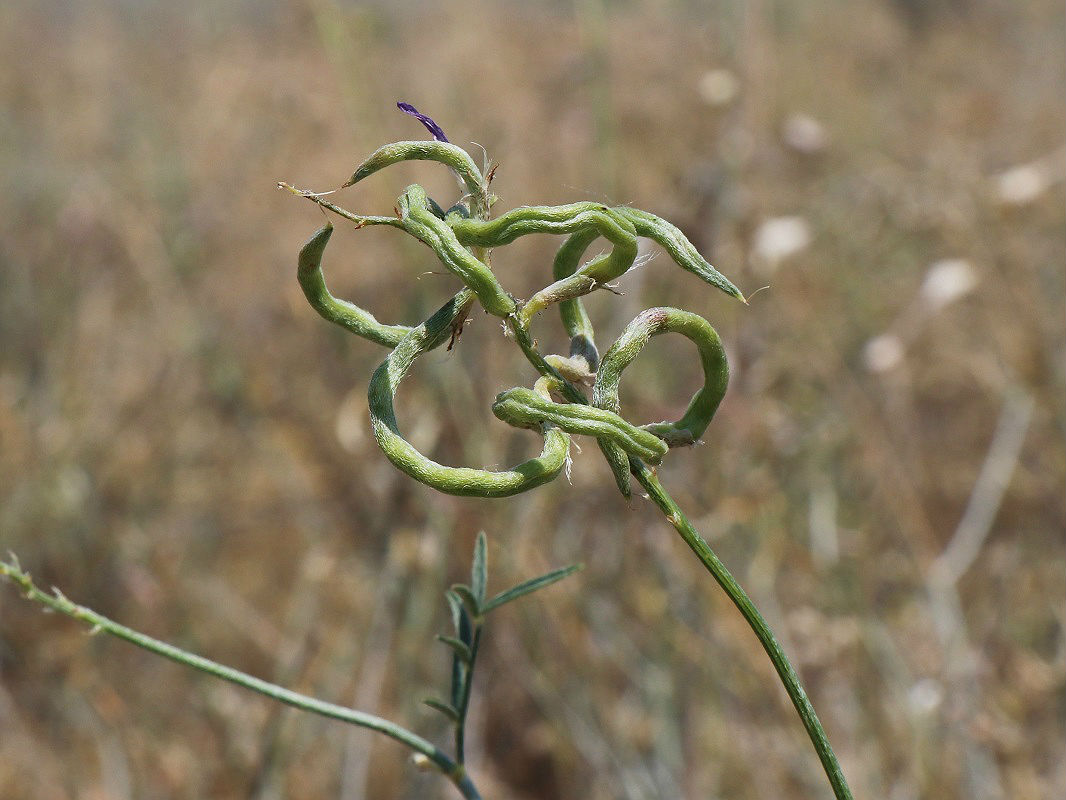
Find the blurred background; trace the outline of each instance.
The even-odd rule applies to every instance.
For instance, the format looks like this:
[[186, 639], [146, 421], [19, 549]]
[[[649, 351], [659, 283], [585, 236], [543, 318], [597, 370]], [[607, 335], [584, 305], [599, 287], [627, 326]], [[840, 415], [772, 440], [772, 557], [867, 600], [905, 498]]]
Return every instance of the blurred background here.
[[[586, 571], [493, 616], [471, 715], [469, 761], [487, 798], [801, 798], [830, 796], [811, 746], [753, 634], [647, 500], [622, 501], [593, 442], [575, 455], [573, 476], [506, 502], [441, 496], [395, 471], [369, 436], [365, 387], [385, 351], [325, 323], [307, 306], [295, 281], [295, 256], [323, 215], [274, 183], [332, 189], [381, 143], [427, 135], [393, 106], [404, 99], [436, 119], [455, 143], [479, 142], [497, 161], [498, 208], [589, 199], [639, 206], [672, 220], [753, 299], [747, 308], [680, 271], [662, 254], [589, 303], [603, 350], [637, 311], [658, 304], [680, 305], [712, 320], [731, 353], [732, 387], [702, 446], [669, 455], [662, 479], [771, 620], [803, 677], [858, 798], [1051, 798], [1064, 794], [1065, 418], [1064, 6], [1056, 0], [787, 0], [365, 3], [318, 0], [165, 3], [152, 0], [15, 0], [0, 7], [0, 543], [44, 584], [129, 625], [284, 685], [392, 718], [447, 745], [442, 718], [419, 704], [447, 682], [444, 588], [465, 576], [476, 531], [489, 533], [490, 592], [577, 560]], [[48, 615], [0, 586], [0, 796], [15, 799], [454, 797], [451, 786], [414, 770], [398, 744], [286, 709]], [[399, 395], [398, 415], [411, 440], [443, 463], [505, 467], [538, 452], [539, 439], [491, 417], [492, 396], [535, 377], [492, 318], [477, 315], [454, 350], [423, 357]], [[421, 245], [393, 230], [339, 226], [325, 260], [332, 288], [394, 323], [423, 320], [457, 289]], [[691, 345], [665, 336], [653, 342], [623, 380], [623, 413], [638, 422], [677, 417], [700, 378]], [[456, 185], [437, 164], [397, 165], [337, 197], [352, 210], [388, 214], [404, 185], [417, 180], [447, 206]], [[518, 297], [547, 284], [555, 240], [532, 236], [496, 253], [494, 269]], [[567, 347], [554, 313], [542, 315], [536, 333], [546, 353]]]

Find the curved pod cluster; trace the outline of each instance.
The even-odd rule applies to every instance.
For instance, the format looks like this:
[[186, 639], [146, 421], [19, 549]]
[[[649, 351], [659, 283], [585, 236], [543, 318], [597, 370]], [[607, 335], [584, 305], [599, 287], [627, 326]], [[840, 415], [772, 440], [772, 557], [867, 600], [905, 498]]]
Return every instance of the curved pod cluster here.
[[[362, 226], [383, 224], [402, 229], [429, 247], [464, 287], [427, 321], [415, 327], [380, 323], [370, 312], [330, 294], [320, 265], [333, 228], [329, 223], [314, 234], [300, 252], [297, 277], [310, 304], [321, 316], [355, 334], [393, 350], [370, 380], [368, 395], [375, 440], [392, 463], [418, 481], [451, 495], [506, 497], [552, 481], [568, 464], [570, 435], [594, 436], [612, 468], [620, 491], [630, 496], [629, 475], [637, 463], [658, 464], [670, 448], [698, 442], [720, 403], [728, 381], [728, 368], [720, 339], [708, 322], [696, 314], [672, 308], [653, 308], [639, 314], [600, 359], [591, 323], [580, 298], [624, 274], [635, 263], [638, 236], [656, 240], [680, 267], [743, 302], [742, 292], [704, 259], [678, 228], [648, 212], [590, 202], [516, 208], [490, 221], [488, 181], [467, 153], [453, 144], [439, 141], [397, 142], [380, 148], [360, 165], [344, 186], [349, 186], [389, 165], [408, 160], [433, 160], [450, 167], [466, 192], [446, 213], [419, 185], [409, 186], [397, 200], [395, 217], [365, 217], [352, 214], [309, 192], [297, 192]], [[499, 393], [493, 405], [494, 415], [510, 425], [538, 431], [544, 438], [541, 454], [510, 469], [498, 471], [442, 465], [421, 454], [403, 437], [395, 416], [394, 398], [400, 383], [418, 356], [456, 338], [474, 302], [504, 321], [512, 336], [545, 376], [531, 389], [518, 387]], [[697, 344], [705, 381], [679, 421], [635, 426], [619, 415], [618, 389], [621, 375], [651, 337], [666, 332], [679, 333]], [[524, 303], [509, 295], [489, 266], [488, 252], [532, 233], [566, 236], [554, 259], [551, 282]], [[528, 331], [533, 317], [550, 306], [558, 304], [563, 325], [571, 340], [570, 356], [539, 356]], [[586, 251], [601, 236], [611, 244], [611, 250], [581, 264]], [[570, 381], [592, 384], [592, 403]]]

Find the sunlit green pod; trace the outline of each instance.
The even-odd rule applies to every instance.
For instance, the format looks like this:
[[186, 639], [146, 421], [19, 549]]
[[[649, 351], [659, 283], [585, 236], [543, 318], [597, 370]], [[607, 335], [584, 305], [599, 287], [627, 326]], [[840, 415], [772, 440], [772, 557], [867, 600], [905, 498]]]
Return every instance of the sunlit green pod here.
[[401, 141], [382, 146], [357, 167], [350, 179], [343, 184], [341, 188], [349, 187], [382, 169], [393, 164], [410, 160], [426, 160], [441, 163], [451, 168], [461, 180], [472, 197], [479, 198], [479, 202], [484, 202], [486, 190], [482, 174], [468, 153], [454, 144], [435, 141]]
[[571, 434], [579, 434], [612, 441], [626, 452], [656, 465], [668, 451], [667, 444], [654, 435], [630, 424], [615, 413], [588, 405], [555, 402], [530, 389], [514, 388], [499, 394], [492, 407], [493, 412], [498, 418], [515, 426], [535, 429], [547, 422]]
[[628, 500], [631, 496], [631, 469], [630, 458], [618, 444], [608, 439], [598, 439], [597, 443], [610, 468], [617, 487], [623, 496]]
[[419, 239], [433, 250], [444, 266], [460, 278], [465, 285], [473, 291], [486, 311], [496, 316], [505, 317], [517, 310], [515, 301], [506, 293], [489, 268], [462, 245], [447, 223], [438, 218], [429, 208], [426, 194], [423, 188], [417, 185], [410, 185], [397, 201], [397, 208], [404, 230]]
[[[580, 298], [562, 300], [559, 304], [559, 311], [565, 329], [570, 337], [570, 356], [584, 358], [590, 370], [595, 371], [599, 364], [599, 354], [595, 344], [594, 328]], [[576, 272], [580, 264], [580, 260], [588, 248], [599, 235], [595, 228], [571, 234], [556, 253], [553, 263], [553, 278], [557, 281], [567, 278]]]
[[548, 424], [541, 426], [544, 437], [544, 444], [541, 454], [508, 470], [494, 471], [442, 465], [426, 457], [402, 437], [395, 417], [394, 398], [399, 384], [417, 357], [449, 340], [456, 325], [461, 323], [475, 297], [471, 290], [464, 289], [423, 324], [413, 329], [397, 346], [375, 372], [370, 382], [368, 393], [371, 419], [375, 438], [388, 459], [398, 468], [418, 481], [447, 494], [482, 497], [507, 497], [526, 491], [553, 480], [565, 466], [569, 453], [569, 434]]
[[729, 280], [705, 260], [688, 238], [674, 225], [651, 213], [621, 205], [613, 210], [628, 219], [634, 226], [638, 235], [651, 239], [660, 245], [682, 269], [690, 272], [709, 284], [746, 303], [743, 293]]
[[505, 245], [526, 234], [579, 234], [586, 247], [598, 236], [606, 238], [613, 246], [611, 251], [595, 258], [582, 267], [560, 277], [552, 284], [533, 295], [520, 311], [520, 324], [527, 328], [533, 316], [551, 304], [575, 299], [622, 275], [632, 266], [637, 251], [636, 230], [630, 221], [601, 203], [581, 202], [560, 206], [530, 206], [514, 209], [491, 221], [487, 221], [449, 216], [448, 221], [460, 242], [471, 246], [492, 247]]
[[322, 317], [365, 339], [390, 347], [395, 347], [412, 328], [406, 326], [381, 324], [371, 313], [352, 303], [334, 297], [327, 288], [321, 266], [323, 254], [332, 234], [333, 226], [329, 222], [316, 232], [300, 251], [298, 262], [298, 280], [309, 303]]
[[699, 440], [720, 404], [728, 385], [728, 366], [725, 352], [718, 334], [706, 320], [693, 313], [673, 308], [662, 307], [645, 310], [634, 319], [603, 357], [593, 392], [593, 405], [615, 412], [619, 410], [618, 388], [622, 373], [639, 353], [651, 337], [666, 332], [678, 333], [690, 339], [697, 347], [704, 375], [704, 384], [694, 395], [681, 419], [676, 422], [657, 423], [640, 427], [659, 437], [672, 447], [693, 444]]

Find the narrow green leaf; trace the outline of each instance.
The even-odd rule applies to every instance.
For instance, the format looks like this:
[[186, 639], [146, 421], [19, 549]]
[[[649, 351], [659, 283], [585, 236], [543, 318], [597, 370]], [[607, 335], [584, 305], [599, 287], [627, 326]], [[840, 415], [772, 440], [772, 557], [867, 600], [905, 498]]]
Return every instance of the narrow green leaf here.
[[[457, 706], [461, 702], [462, 691], [471, 658], [471, 647], [473, 640], [472, 614], [468, 611], [467, 604], [456, 590], [450, 588], [445, 594], [451, 613], [456, 637], [438, 636], [439, 639], [449, 645], [453, 651], [450, 692], [453, 706]], [[468, 587], [463, 587], [467, 595], [471, 596]]]
[[455, 593], [460, 599], [465, 609], [474, 621], [481, 616], [480, 608], [480, 604], [474, 592], [470, 587], [463, 584], [456, 584], [451, 587], [451, 591]]
[[460, 718], [457, 710], [449, 704], [432, 697], [422, 699], [423, 704], [441, 713], [454, 723], [458, 724]]
[[450, 590], [444, 593], [449, 606], [454, 630], [459, 635], [461, 628], [461, 620], [463, 608], [463, 603], [459, 596], [454, 592]]
[[479, 608], [484, 602], [486, 594], [487, 576], [487, 542], [485, 532], [481, 531], [477, 536], [474, 551], [471, 575], [472, 580], [471, 587]]
[[584, 564], [574, 564], [548, 573], [536, 578], [531, 579], [497, 595], [482, 605], [482, 616], [503, 605], [554, 583], [582, 569]]
[[471, 651], [468, 645], [459, 639], [452, 637], [441, 635], [437, 635], [437, 640], [445, 644], [452, 649], [456, 656], [460, 658], [464, 663], [469, 664], [471, 660]]

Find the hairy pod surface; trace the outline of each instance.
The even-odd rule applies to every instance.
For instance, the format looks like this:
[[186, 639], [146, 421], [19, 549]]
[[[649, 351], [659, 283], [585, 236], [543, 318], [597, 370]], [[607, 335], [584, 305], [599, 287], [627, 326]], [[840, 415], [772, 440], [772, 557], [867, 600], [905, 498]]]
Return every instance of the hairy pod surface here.
[[526, 328], [535, 314], [552, 304], [574, 299], [590, 292], [598, 286], [622, 275], [632, 266], [637, 252], [636, 229], [630, 221], [602, 204], [581, 202], [557, 207], [531, 206], [515, 209], [492, 221], [449, 217], [449, 222], [462, 244], [486, 247], [504, 246], [525, 235], [543, 233], [560, 235], [582, 233], [583, 237], [592, 234], [585, 246], [598, 236], [602, 236], [613, 244], [611, 253], [601, 255], [533, 295], [520, 311], [520, 324]]
[[371, 420], [376, 440], [387, 458], [399, 469], [420, 482], [447, 494], [482, 497], [507, 497], [529, 490], [554, 479], [564, 467], [569, 454], [569, 434], [548, 424], [540, 426], [544, 436], [544, 445], [541, 454], [508, 470], [494, 471], [442, 465], [426, 457], [405, 440], [400, 432], [395, 415], [394, 398], [399, 384], [418, 356], [441, 345], [452, 335], [454, 325], [461, 322], [475, 297], [471, 290], [462, 290], [423, 324], [412, 330], [397, 346], [375, 372], [370, 382], [368, 393]]
[[352, 176], [340, 188], [349, 187], [384, 168], [403, 161], [414, 160], [436, 161], [450, 167], [464, 185], [471, 196], [477, 200], [477, 205], [487, 205], [485, 181], [480, 171], [468, 153], [461, 148], [451, 143], [438, 141], [405, 141], [383, 145], [357, 167]]
[[619, 410], [619, 385], [622, 373], [637, 356], [652, 336], [668, 332], [679, 333], [692, 341], [698, 349], [704, 376], [704, 384], [694, 395], [680, 420], [640, 426], [645, 430], [652, 432], [672, 447], [694, 444], [705, 431], [724, 396], [728, 383], [728, 366], [724, 349], [717, 333], [708, 321], [694, 313], [667, 307], [647, 309], [634, 318], [604, 356], [598, 371], [593, 393], [593, 405], [615, 412]]
[[424, 189], [417, 185], [410, 185], [400, 197], [397, 204], [403, 228], [428, 246], [436, 253], [442, 264], [461, 279], [465, 285], [475, 293], [479, 302], [488, 313], [505, 318], [516, 310], [516, 303], [504, 290], [488, 266], [478, 259], [460, 243], [450, 227], [430, 210]]
[[[580, 298], [562, 300], [559, 305], [560, 315], [565, 329], [570, 338], [570, 357], [585, 358], [589, 370], [595, 371], [599, 364], [599, 354], [595, 344], [594, 328]], [[596, 229], [572, 233], [560, 247], [553, 261], [553, 278], [557, 282], [569, 277], [577, 271], [582, 257], [588, 248], [599, 235]]]
[[634, 226], [638, 235], [651, 239], [661, 246], [681, 268], [695, 275], [705, 282], [714, 286], [729, 295], [747, 303], [743, 293], [729, 280], [705, 260], [688, 238], [674, 225], [651, 213], [637, 209], [623, 206], [615, 209], [617, 213], [628, 219]]
[[514, 388], [499, 394], [492, 407], [493, 413], [500, 419], [514, 426], [534, 429], [548, 422], [568, 433], [585, 435], [612, 441], [627, 453], [657, 465], [668, 450], [666, 443], [655, 435], [632, 425], [613, 412], [587, 405], [562, 403], [557, 403], [532, 390], [524, 388]]
[[630, 459], [622, 448], [616, 443], [607, 439], [598, 439], [597, 443], [610, 468], [617, 487], [621, 493], [627, 500], [631, 498], [632, 493], [631, 484], [631, 477], [632, 467]]
[[352, 303], [334, 297], [328, 290], [321, 268], [322, 257], [333, 231], [333, 225], [327, 222], [325, 226], [317, 231], [301, 249], [298, 260], [298, 280], [309, 303], [323, 318], [361, 337], [384, 346], [395, 347], [411, 330], [409, 326], [381, 324], [371, 313]]

